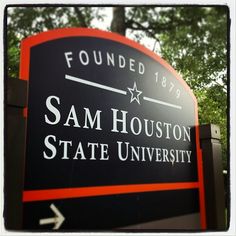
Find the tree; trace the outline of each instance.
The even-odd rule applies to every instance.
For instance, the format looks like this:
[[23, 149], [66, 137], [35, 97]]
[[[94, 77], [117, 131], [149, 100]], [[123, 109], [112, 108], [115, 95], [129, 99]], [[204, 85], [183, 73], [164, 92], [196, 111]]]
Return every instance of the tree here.
[[[182, 7], [168, 8], [136, 7], [127, 12], [128, 18], [126, 22], [127, 29], [134, 31], [144, 31], [146, 35], [155, 39], [160, 43], [161, 52], [162, 57], [170, 63], [183, 77], [194, 92], [198, 100], [199, 108], [199, 116], [200, 124], [209, 123], [218, 124], [221, 128], [224, 168], [227, 168], [227, 19], [228, 9], [225, 7]], [[139, 40], [139, 33], [135, 39]]]
[[[226, 168], [227, 158], [227, 25], [228, 9], [222, 6], [214, 7], [193, 7], [189, 6], [179, 7], [169, 7], [139, 6], [127, 7], [115, 6], [113, 9], [113, 18], [110, 25], [106, 29], [130, 37], [138, 42], [146, 44], [141, 40], [145, 37], [152, 38], [155, 42], [153, 46], [154, 52], [157, 52], [175, 68], [179, 72], [189, 85], [194, 92], [198, 100], [199, 106], [199, 119], [201, 124], [206, 123], [215, 123], [220, 125], [222, 136], [223, 157], [224, 161], [224, 168]], [[55, 28], [68, 27], [97, 27], [92, 23], [95, 19], [101, 22], [105, 22], [104, 7], [75, 7], [22, 7], [8, 8], [7, 48], [8, 60], [8, 77], [18, 77], [19, 63], [19, 44], [21, 39], [30, 35], [43, 31]]]
[[125, 35], [126, 33], [125, 15], [125, 12], [124, 7], [113, 7], [113, 18], [111, 24], [111, 31], [114, 32], [118, 33], [122, 35]]

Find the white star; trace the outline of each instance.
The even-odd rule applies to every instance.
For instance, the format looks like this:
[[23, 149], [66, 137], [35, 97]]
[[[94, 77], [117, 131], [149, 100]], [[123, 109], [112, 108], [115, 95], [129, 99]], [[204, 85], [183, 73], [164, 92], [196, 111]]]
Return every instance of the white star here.
[[130, 103], [131, 103], [136, 100], [139, 105], [140, 103], [139, 97], [142, 93], [142, 91], [139, 91], [137, 88], [136, 82], [134, 82], [134, 84], [133, 88], [128, 88], [128, 90], [129, 90], [131, 94], [131, 98]]

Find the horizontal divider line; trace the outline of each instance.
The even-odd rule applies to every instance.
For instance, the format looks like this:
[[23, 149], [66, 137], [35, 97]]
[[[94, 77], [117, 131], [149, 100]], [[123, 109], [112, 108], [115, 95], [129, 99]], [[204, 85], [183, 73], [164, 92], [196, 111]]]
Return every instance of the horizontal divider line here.
[[76, 77], [69, 75], [66, 74], [65, 77], [65, 79], [80, 83], [94, 87], [109, 91], [125, 95], [127, 95], [127, 92], [126, 91], [115, 88], [108, 86], [104, 85], [94, 82], [86, 80]]
[[159, 100], [147, 97], [144, 96], [143, 98], [144, 100], [158, 104], [164, 105], [170, 107], [178, 109], [182, 109], [182, 107], [178, 105], [173, 104]]
[[54, 189], [32, 190], [27, 190], [23, 191], [23, 202], [29, 202], [40, 201], [60, 199], [79, 198], [85, 197], [104, 196], [120, 194], [140, 193], [143, 192], [166, 191], [173, 190], [192, 189], [199, 188], [199, 182], [179, 182], [175, 183], [159, 183], [141, 184], [119, 185], [104, 186], [84, 187], [68, 188]]

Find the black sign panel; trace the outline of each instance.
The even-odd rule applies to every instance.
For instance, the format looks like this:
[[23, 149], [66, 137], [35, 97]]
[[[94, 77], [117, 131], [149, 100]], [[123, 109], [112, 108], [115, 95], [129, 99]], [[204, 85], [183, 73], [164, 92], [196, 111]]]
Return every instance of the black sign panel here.
[[[194, 96], [187, 85], [169, 65], [159, 57], [136, 43], [116, 34], [88, 29], [63, 29], [39, 34], [24, 40], [22, 44], [21, 67], [21, 78], [29, 81], [28, 88], [28, 105], [25, 115], [27, 119], [26, 153], [25, 162], [25, 184], [23, 193], [24, 211], [24, 229], [52, 229], [71, 230], [110, 229], [173, 216], [200, 211], [203, 223], [204, 218], [202, 177], [198, 135], [197, 104]], [[60, 223], [55, 222], [55, 218], [49, 218], [56, 214]], [[82, 218], [78, 221], [78, 211]]]

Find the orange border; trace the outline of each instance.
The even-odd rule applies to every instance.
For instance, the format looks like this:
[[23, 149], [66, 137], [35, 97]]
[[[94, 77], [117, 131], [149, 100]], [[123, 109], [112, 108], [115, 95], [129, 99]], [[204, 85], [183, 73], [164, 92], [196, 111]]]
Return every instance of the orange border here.
[[70, 188], [42, 190], [28, 190], [23, 192], [23, 202], [42, 201], [47, 200], [75, 198], [87, 197], [100, 196], [105, 196], [109, 195], [122, 194], [136, 193], [145, 192], [160, 191], [173, 190], [190, 189], [199, 188], [199, 182], [181, 182], [179, 183], [164, 183], [142, 184], [122, 185], [102, 186], [88, 187]]
[[[200, 215], [201, 217], [201, 226], [203, 230], [206, 229], [205, 195], [204, 190], [203, 170], [202, 165], [202, 158], [200, 146], [199, 135], [198, 112], [197, 100], [193, 93], [187, 84], [169, 64], [160, 57], [151, 51], [150, 51], [141, 45], [127, 38], [117, 34], [109, 32], [94, 29], [80, 28], [65, 28], [63, 29], [58, 29], [52, 30], [35, 35], [22, 40], [21, 46], [20, 67], [20, 79], [25, 80], [29, 80], [30, 58], [30, 50], [33, 46], [49, 41], [61, 38], [78, 36], [83, 37], [93, 37], [107, 39], [124, 44], [131, 47], [136, 49], [157, 61], [161, 64], [167, 69], [181, 82], [183, 86], [186, 90], [191, 96], [194, 102], [195, 106], [195, 116], [196, 138], [197, 164], [198, 168], [198, 185], [194, 184], [195, 188], [199, 188]], [[52, 192], [55, 199], [58, 195], [56, 194], [61, 194], [65, 196], [68, 190], [71, 194], [74, 192], [79, 193], [81, 190], [90, 192], [91, 191], [96, 194], [95, 196], [103, 195], [116, 194], [117, 188], [120, 189], [120, 193], [124, 193], [123, 191], [129, 191], [125, 193], [131, 193], [127, 188], [130, 188], [134, 192], [141, 191], [140, 186], [142, 186], [149, 189], [150, 185], [149, 184], [145, 186], [141, 185], [137, 188], [131, 187], [136, 185], [119, 186], [99, 187], [80, 188], [76, 188], [71, 192], [70, 188], [62, 190], [41, 190], [23, 191], [23, 201], [27, 201], [28, 196], [32, 196], [43, 193], [49, 197]], [[165, 184], [165, 186], [170, 187], [171, 185], [171, 188], [165, 188], [165, 190], [174, 190], [170, 189], [175, 186], [177, 190], [180, 183], [175, 183], [173, 184]], [[149, 191], [159, 191], [160, 184], [156, 184], [154, 190], [148, 190]], [[24, 117], [27, 117], [27, 108], [24, 108]], [[192, 186], [184, 184], [185, 187], [188, 186], [187, 188], [192, 188]]]

